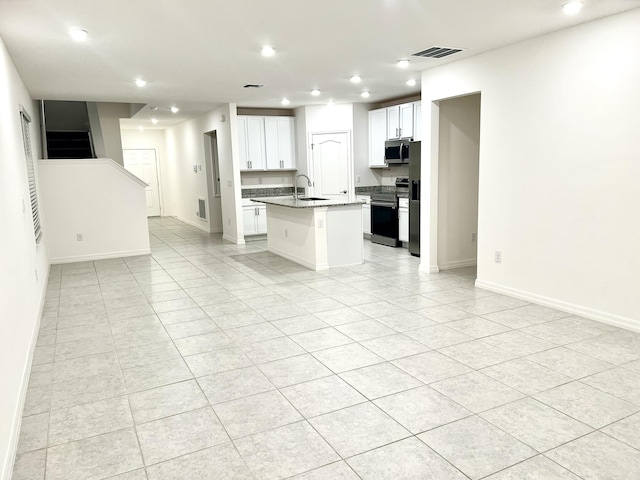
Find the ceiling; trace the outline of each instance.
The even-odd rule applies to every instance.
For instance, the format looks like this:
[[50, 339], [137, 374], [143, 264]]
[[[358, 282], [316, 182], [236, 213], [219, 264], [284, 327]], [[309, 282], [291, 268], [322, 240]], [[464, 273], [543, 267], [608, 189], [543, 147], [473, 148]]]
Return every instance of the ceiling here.
[[[282, 108], [280, 100], [287, 97], [291, 103], [287, 108], [324, 103], [333, 98], [337, 103], [374, 102], [419, 93], [420, 71], [540, 35], [640, 6], [640, 0], [584, 0], [584, 9], [572, 17], [561, 13], [562, 0], [326, 0], [319, 2], [300, 0], [113, 0], [94, 2], [83, 0], [0, 0], [0, 34], [27, 88], [35, 99], [140, 103], [146, 105], [128, 124], [132, 126], [156, 116], [160, 121], [157, 128], [174, 124], [210, 110], [221, 104], [234, 102], [243, 107]], [[465, 49], [460, 53], [444, 59], [424, 59], [410, 56], [433, 45]], [[90, 32], [87, 40], [81, 43], [73, 41], [67, 31], [75, 26]], [[266, 59], [259, 53], [265, 43], [274, 46], [277, 55]], [[401, 71], [394, 63], [400, 58], [411, 58], [410, 68]], [[363, 76], [358, 86], [348, 80], [354, 72]], [[262, 89], [243, 89], [246, 83], [265, 84]], [[133, 84], [137, 77], [149, 82], [142, 89]], [[404, 82], [414, 77], [419, 84], [409, 88]], [[317, 98], [309, 94], [316, 87], [323, 92]], [[360, 96], [361, 90], [371, 91], [368, 100]], [[173, 115], [168, 108], [175, 105], [182, 109]]]

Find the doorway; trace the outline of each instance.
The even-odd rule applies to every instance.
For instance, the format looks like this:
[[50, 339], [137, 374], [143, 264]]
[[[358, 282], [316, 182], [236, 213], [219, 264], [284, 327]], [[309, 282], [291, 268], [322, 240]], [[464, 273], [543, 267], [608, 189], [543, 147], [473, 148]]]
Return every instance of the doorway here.
[[439, 101], [438, 178], [437, 265], [439, 270], [476, 266], [477, 261], [479, 167], [480, 120], [481, 94], [468, 95]]
[[148, 184], [145, 190], [146, 194], [147, 212], [148, 217], [161, 216], [160, 193], [156, 149], [123, 149], [123, 161], [125, 169]]
[[209, 224], [209, 229], [210, 233], [221, 233], [223, 230], [222, 213], [221, 194], [220, 171], [217, 132], [214, 130], [204, 134], [205, 160], [205, 166], [207, 174], [207, 196]]
[[348, 132], [331, 132], [327, 133], [311, 133], [311, 164], [312, 179], [314, 187], [314, 196], [333, 199], [346, 197], [351, 190], [353, 184], [351, 180], [352, 172], [350, 157], [350, 137]]

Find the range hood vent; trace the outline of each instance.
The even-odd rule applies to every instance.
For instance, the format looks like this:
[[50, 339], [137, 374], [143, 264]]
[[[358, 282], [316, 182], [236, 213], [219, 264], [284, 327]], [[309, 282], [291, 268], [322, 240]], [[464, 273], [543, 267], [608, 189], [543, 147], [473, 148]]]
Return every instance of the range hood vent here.
[[441, 58], [455, 54], [461, 52], [463, 49], [443, 47], [438, 46], [434, 46], [419, 52], [413, 54], [412, 56], [415, 56], [425, 58]]

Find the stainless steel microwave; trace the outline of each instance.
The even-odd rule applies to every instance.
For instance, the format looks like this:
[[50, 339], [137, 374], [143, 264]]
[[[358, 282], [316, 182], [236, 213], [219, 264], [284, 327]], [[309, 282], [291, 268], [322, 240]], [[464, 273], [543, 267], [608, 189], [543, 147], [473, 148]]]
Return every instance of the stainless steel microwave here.
[[409, 164], [409, 144], [413, 139], [401, 139], [399, 140], [390, 140], [385, 142], [385, 164], [390, 165]]

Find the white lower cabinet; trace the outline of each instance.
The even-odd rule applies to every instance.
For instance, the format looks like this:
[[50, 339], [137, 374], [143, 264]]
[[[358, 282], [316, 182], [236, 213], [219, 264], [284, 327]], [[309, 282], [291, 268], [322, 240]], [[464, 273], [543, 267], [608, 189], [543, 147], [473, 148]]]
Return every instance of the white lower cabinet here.
[[409, 242], [409, 214], [408, 199], [400, 198], [399, 201], [398, 217], [399, 225], [399, 240], [403, 242]]
[[253, 235], [266, 234], [267, 230], [266, 205], [257, 206], [253, 205], [249, 206], [245, 205], [243, 208], [243, 213], [244, 235]]

